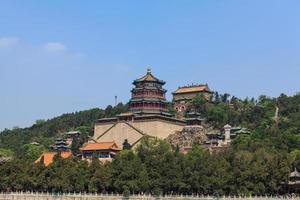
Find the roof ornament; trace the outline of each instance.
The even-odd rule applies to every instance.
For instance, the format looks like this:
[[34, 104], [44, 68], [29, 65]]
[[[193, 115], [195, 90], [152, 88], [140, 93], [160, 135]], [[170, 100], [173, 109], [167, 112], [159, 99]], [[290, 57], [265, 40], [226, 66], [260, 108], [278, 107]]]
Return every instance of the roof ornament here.
[[151, 68], [148, 68], [147, 70], [147, 74], [151, 74], [152, 73]]

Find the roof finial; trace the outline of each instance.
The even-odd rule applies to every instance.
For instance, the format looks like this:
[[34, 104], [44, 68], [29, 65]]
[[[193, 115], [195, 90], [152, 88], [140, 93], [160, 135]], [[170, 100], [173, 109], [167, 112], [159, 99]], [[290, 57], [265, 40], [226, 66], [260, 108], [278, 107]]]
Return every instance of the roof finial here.
[[151, 74], [151, 68], [148, 68], [147, 70], [147, 74]]

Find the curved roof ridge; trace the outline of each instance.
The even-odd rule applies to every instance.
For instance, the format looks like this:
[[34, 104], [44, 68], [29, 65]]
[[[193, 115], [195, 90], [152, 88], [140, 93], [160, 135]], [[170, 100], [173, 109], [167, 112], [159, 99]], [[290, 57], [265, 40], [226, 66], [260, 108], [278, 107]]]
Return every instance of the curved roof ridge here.
[[212, 92], [207, 84], [202, 84], [204, 85], [193, 85], [180, 87], [179, 86], [177, 90], [172, 93], [174, 94], [186, 93], [201, 92], [207, 92], [212, 93]]
[[162, 84], [166, 84], [164, 83], [166, 82], [155, 77], [152, 73], [151, 69], [148, 69], [147, 72], [147, 74], [142, 77], [137, 79], [133, 82], [134, 84], [138, 82], [148, 81], [151, 82], [158, 82]]

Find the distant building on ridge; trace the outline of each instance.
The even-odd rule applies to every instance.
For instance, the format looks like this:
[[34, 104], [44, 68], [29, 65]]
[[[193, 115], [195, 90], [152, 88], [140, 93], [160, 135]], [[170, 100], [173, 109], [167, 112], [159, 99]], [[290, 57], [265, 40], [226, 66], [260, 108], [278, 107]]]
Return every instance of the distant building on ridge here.
[[197, 95], [203, 95], [204, 98], [208, 101], [210, 100], [213, 94], [213, 90], [212, 92], [207, 84], [204, 85], [195, 85], [179, 87], [177, 90], [172, 93], [173, 95], [173, 99], [174, 107], [177, 113], [177, 117], [181, 118], [184, 117], [184, 116], [191, 101], [196, 98]]
[[67, 140], [66, 141], [69, 146], [72, 144], [73, 140], [77, 140], [78, 142], [81, 132], [79, 131], [70, 131], [66, 133]]

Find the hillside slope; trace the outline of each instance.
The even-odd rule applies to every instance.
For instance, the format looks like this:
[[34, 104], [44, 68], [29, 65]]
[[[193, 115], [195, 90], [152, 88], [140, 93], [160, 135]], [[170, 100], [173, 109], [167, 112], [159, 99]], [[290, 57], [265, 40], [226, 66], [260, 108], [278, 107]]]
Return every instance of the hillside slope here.
[[96, 108], [83, 111], [65, 114], [55, 118], [47, 120], [38, 120], [35, 124], [30, 127], [26, 128], [15, 128], [11, 130], [7, 129], [0, 133], [0, 149], [5, 149], [10, 150], [17, 154], [22, 154], [23, 146], [32, 142], [38, 142], [46, 148], [53, 143], [54, 139], [62, 134], [62, 133], [80, 128], [85, 130], [92, 134], [93, 128], [93, 123], [98, 119], [105, 117], [109, 117], [114, 116], [122, 112], [127, 112], [127, 106], [121, 103], [114, 107], [108, 106], [105, 110]]

